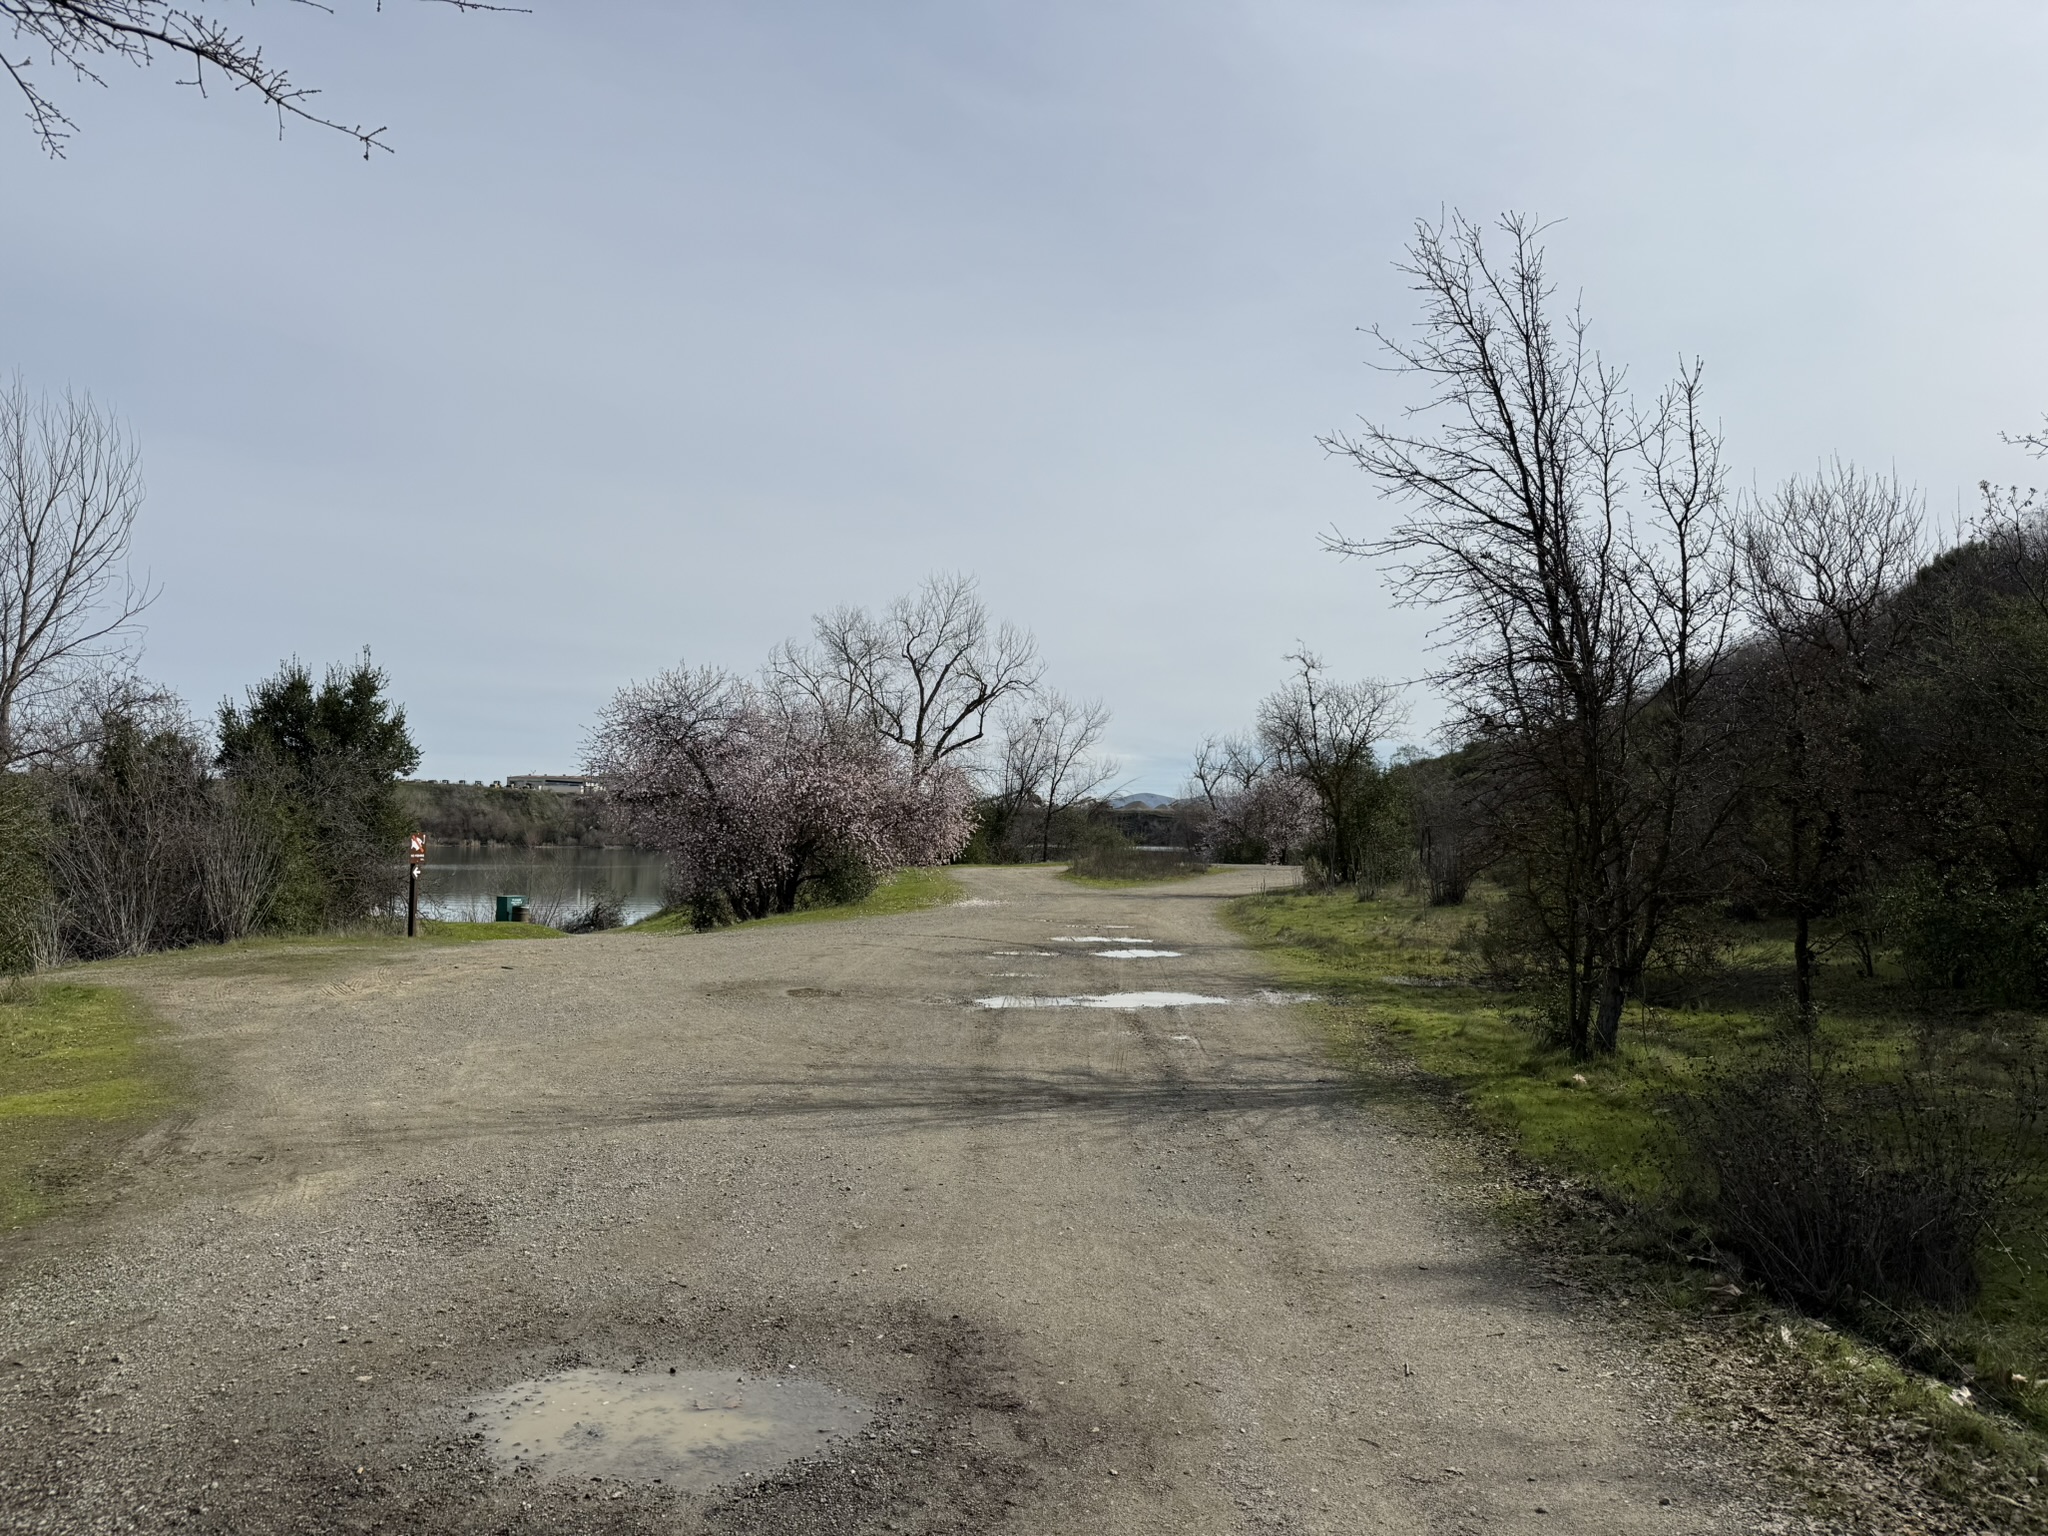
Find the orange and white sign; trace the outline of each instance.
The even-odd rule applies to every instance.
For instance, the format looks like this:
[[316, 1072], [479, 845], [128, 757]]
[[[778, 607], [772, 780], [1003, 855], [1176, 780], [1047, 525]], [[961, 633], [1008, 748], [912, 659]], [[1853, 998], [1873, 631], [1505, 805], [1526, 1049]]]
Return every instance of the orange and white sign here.
[[425, 859], [426, 839], [424, 833], [416, 832], [409, 836], [409, 856], [410, 862], [416, 865], [423, 864]]

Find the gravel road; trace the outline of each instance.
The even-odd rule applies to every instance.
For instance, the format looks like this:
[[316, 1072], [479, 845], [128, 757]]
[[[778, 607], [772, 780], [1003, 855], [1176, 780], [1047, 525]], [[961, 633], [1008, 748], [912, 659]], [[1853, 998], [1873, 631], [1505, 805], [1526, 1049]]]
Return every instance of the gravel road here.
[[[1220, 899], [1259, 886], [1259, 870], [1115, 892], [1083, 889], [1036, 870], [964, 870], [967, 903], [902, 917], [654, 938], [625, 933], [543, 943], [211, 951], [102, 969], [146, 997], [210, 1086], [199, 1110], [137, 1148], [108, 1203], [11, 1240], [0, 1329], [0, 1524], [11, 1530], [554, 1532], [1691, 1532], [1756, 1528], [1674, 1419], [1674, 1394], [1519, 1265], [1510, 1246], [1447, 1194], [1434, 1150], [1365, 1106], [1320, 1054], [1309, 1025], [1216, 918]], [[512, 1384], [571, 1370], [662, 1374], [670, 1367], [815, 1381], [874, 1406], [872, 1422], [808, 1459], [710, 1491], [502, 1470], [463, 1405]], [[1146, 989], [1227, 999], [1183, 1006], [981, 1008], [978, 997], [1086, 997]], [[1096, 958], [1144, 939], [1178, 957]]]

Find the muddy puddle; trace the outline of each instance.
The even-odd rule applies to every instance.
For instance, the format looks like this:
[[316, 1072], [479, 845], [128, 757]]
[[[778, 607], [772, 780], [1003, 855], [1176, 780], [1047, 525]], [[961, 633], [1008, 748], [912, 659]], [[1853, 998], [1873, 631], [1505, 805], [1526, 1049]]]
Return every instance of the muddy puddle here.
[[582, 1369], [514, 1385], [466, 1404], [484, 1434], [487, 1450], [502, 1466], [528, 1466], [544, 1476], [603, 1477], [657, 1482], [684, 1490], [700, 1490], [770, 1471], [801, 1457], [817, 1455], [871, 1423], [874, 1411], [859, 1399], [822, 1383], [730, 1371], [670, 1371], [647, 1368], [631, 1374]]
[[1154, 948], [1117, 948], [1090, 952], [1094, 958], [1104, 958], [1122, 960], [1145, 958], [1180, 958], [1183, 952]]

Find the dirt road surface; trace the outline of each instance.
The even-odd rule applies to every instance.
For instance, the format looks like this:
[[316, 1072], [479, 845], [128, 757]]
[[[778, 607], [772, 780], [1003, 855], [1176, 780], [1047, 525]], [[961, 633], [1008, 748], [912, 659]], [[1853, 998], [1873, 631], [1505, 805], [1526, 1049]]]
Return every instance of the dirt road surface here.
[[[1380, 1119], [1320, 1055], [1310, 1026], [1217, 920], [1220, 898], [1258, 887], [1256, 870], [1123, 891], [1085, 890], [1040, 871], [964, 871], [970, 902], [910, 916], [662, 938], [625, 933], [556, 942], [194, 953], [113, 971], [147, 997], [211, 1086], [189, 1120], [138, 1149], [110, 1206], [12, 1241], [0, 1329], [0, 1516], [7, 1530], [1176, 1533], [1691, 1532], [1758, 1528], [1679, 1424], [1666, 1386], [1546, 1288], [1444, 1188], [1431, 1147]], [[491, 1461], [464, 1404], [508, 1384], [578, 1368], [658, 1374], [672, 1368], [778, 1374], [828, 1384], [876, 1406], [872, 1425], [789, 1467], [712, 1490], [508, 1472]], [[1188, 991], [1228, 1002], [1151, 1008], [977, 1008], [976, 997], [1097, 995], [1142, 990]], [[1097, 959], [1142, 938], [1178, 958]]]

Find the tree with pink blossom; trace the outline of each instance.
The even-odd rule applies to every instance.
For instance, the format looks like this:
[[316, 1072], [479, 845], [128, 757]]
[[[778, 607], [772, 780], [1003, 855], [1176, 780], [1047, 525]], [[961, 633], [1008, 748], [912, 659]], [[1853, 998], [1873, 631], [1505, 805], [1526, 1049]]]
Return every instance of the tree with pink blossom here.
[[589, 753], [590, 767], [609, 784], [619, 814], [638, 838], [670, 854], [673, 894], [699, 928], [864, 894], [880, 876], [903, 866], [944, 863], [958, 854], [970, 832], [973, 790], [963, 771], [947, 763], [917, 765], [909, 751], [856, 718], [823, 709], [788, 689], [770, 689], [720, 669], [678, 667], [620, 691], [602, 716]]

